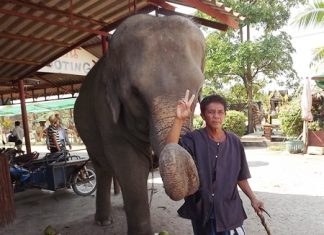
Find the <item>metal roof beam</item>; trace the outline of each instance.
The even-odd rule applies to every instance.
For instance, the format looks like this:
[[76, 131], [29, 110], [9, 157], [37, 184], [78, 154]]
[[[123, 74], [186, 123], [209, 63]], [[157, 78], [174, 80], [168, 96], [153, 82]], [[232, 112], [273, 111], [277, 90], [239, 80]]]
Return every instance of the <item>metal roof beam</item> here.
[[[53, 87], [57, 87], [58, 90], [59, 88], [59, 86], [53, 82], [47, 79], [40, 76], [35, 75], [35, 77], [39, 79], [40, 80], [44, 81], [49, 84], [53, 86]], [[63, 91], [68, 92], [69, 92], [69, 91], [63, 88], [62, 89]]]
[[239, 23], [233, 19], [228, 15], [222, 13], [213, 8], [209, 5], [205, 4], [198, 0], [181, 0], [185, 3], [196, 9], [201, 11], [211, 16], [225, 24], [235, 29], [238, 29], [239, 27]]
[[212, 28], [224, 31], [227, 31], [228, 27], [228, 25], [217, 22], [212, 21], [197, 17], [173, 11], [167, 10], [162, 8], [158, 8], [157, 11], [159, 14], [168, 15], [177, 15], [189, 18], [195, 22], [201, 25], [203, 25]]
[[[63, 16], [69, 18], [81, 20], [90, 23], [103, 26], [107, 25], [107, 23], [102, 21], [97, 20], [77, 14], [72, 14], [74, 13], [62, 11], [57, 9], [48, 7], [44, 5], [37, 4], [20, 0], [7, 0], [15, 4], [23, 6], [37, 10], [40, 10], [45, 12]], [[73, 4], [72, 7], [73, 9]]]
[[19, 35], [15, 34], [4, 33], [0, 32], [0, 38], [4, 38], [17, 40], [26, 41], [34, 42], [44, 44], [56, 46], [61, 47], [68, 47], [71, 46], [67, 43], [57, 41], [53, 40], [49, 40], [37, 38], [32, 37], [28, 36]]
[[[14, 81], [16, 82], [29, 76], [37, 71], [46, 65], [50, 63], [56, 59], [64, 55], [73, 49], [78, 47], [85, 42], [89, 40], [95, 36], [96, 35], [92, 34], [86, 37], [57, 54], [43, 63], [33, 68], [22, 75], [17, 79]], [[112, 30], [116, 28], [120, 23], [130, 16], [128, 15], [116, 21], [115, 21], [108, 25], [102, 28], [101, 30], [107, 32], [105, 36], [109, 35], [109, 33], [108, 32]], [[138, 11], [138, 13], [147, 13], [151, 12], [155, 10], [155, 6], [150, 5], [146, 7], [145, 7]]]
[[39, 65], [42, 63], [32, 61], [24, 60], [11, 59], [7, 58], [0, 58], [0, 62], [6, 63], [17, 64], [24, 64], [35, 65]]
[[173, 11], [175, 10], [175, 7], [172, 5], [162, 0], [149, 0], [148, 2], [152, 4], [152, 5], [159, 6], [163, 8], [168, 10]]
[[0, 13], [10, 15], [19, 17], [32, 20], [35, 21], [43, 22], [53, 25], [55, 25], [67, 28], [74, 30], [96, 34], [104, 36], [107, 36], [107, 32], [102, 31], [98, 30], [93, 30], [75, 25], [70, 24], [48, 19], [43, 17], [39, 17], [31, 15], [18, 12], [10, 10], [2, 9], [0, 9]]

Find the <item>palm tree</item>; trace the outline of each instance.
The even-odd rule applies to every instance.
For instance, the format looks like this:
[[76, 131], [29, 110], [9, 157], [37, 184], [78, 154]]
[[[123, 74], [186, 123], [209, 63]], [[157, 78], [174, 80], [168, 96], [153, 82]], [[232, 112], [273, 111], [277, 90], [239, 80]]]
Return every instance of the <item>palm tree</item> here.
[[[309, 3], [306, 7], [303, 12], [296, 16], [297, 17], [293, 20], [293, 24], [295, 24], [299, 26], [299, 27], [303, 27], [305, 28], [310, 26], [317, 27], [324, 27], [324, 1], [322, 0], [315, 1], [313, 3]], [[324, 62], [324, 46], [315, 49], [314, 52], [313, 63], [312, 61], [311, 65], [319, 64], [323, 64]]]

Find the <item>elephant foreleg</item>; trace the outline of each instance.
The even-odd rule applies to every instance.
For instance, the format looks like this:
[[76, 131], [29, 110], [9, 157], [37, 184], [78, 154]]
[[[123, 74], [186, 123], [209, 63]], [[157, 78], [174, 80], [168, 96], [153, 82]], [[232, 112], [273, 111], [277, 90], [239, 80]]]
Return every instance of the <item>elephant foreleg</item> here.
[[148, 202], [147, 181], [146, 177], [145, 180], [139, 179], [131, 180], [135, 177], [130, 177], [128, 183], [134, 185], [130, 187], [122, 187], [123, 191], [123, 197], [128, 225], [128, 235], [151, 235], [152, 233], [150, 217], [149, 206]]
[[150, 213], [148, 200], [147, 181], [148, 176], [149, 172], [149, 160], [144, 158], [143, 156], [137, 156], [133, 154], [123, 155], [125, 159], [126, 158], [131, 158], [129, 159], [118, 163], [118, 169], [124, 169], [115, 173], [121, 186], [127, 220], [128, 228], [128, 235], [152, 235], [151, 221], [150, 217]]

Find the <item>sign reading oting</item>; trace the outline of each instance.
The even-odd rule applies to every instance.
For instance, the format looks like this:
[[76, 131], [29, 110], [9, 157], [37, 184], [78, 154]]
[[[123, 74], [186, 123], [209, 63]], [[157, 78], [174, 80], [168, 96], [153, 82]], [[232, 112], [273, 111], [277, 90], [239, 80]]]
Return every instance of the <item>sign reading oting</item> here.
[[67, 74], [80, 75], [86, 75], [98, 60], [98, 58], [93, 55], [85, 50], [81, 48], [79, 48], [71, 51], [63, 56], [52, 62], [38, 71], [38, 72], [55, 73]]

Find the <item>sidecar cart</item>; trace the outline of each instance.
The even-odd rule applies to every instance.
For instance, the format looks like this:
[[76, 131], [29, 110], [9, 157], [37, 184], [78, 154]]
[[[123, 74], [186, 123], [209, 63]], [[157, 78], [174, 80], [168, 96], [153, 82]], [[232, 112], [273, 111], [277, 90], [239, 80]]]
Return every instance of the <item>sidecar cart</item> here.
[[55, 191], [62, 188], [72, 188], [75, 193], [82, 196], [86, 196], [92, 194], [96, 189], [96, 175], [93, 169], [86, 166], [90, 158], [82, 158], [76, 155], [70, 155], [70, 153], [66, 151], [52, 154], [46, 154], [44, 158], [40, 159], [34, 160], [30, 166], [30, 186]]

